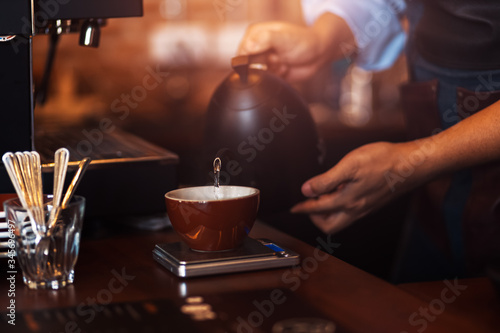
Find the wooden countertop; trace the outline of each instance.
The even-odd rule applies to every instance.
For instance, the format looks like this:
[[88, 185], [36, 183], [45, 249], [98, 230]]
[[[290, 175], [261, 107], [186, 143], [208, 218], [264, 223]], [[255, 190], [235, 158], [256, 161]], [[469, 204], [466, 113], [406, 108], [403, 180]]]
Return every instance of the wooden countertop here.
[[[451, 281], [423, 282], [402, 284], [398, 287], [425, 301], [428, 305], [430, 319], [434, 318], [439, 319], [440, 314], [445, 312], [449, 315], [456, 318], [463, 331], [476, 332], [492, 332], [500, 330], [500, 295], [497, 294], [490, 280], [486, 278], [474, 278]], [[422, 327], [426, 324], [421, 320], [415, 327]]]
[[[297, 267], [184, 279], [176, 277], [152, 259], [152, 250], [155, 244], [179, 240], [171, 229], [155, 232], [137, 231], [96, 240], [82, 239], [79, 261], [75, 268], [75, 284], [59, 291], [29, 291], [23, 284], [20, 271], [16, 276], [15, 295], [16, 313], [18, 320], [33, 311], [71, 307], [77, 307], [84, 314], [93, 308], [98, 309], [103, 305], [125, 302], [147, 302], [153, 300], [170, 300], [177, 308], [186, 304], [191, 296], [201, 296], [211, 307], [218, 318], [194, 323], [204, 332], [270, 332], [274, 323], [284, 318], [314, 316], [330, 320], [337, 324], [337, 332], [409, 332], [430, 332], [497, 332], [500, 325], [500, 300], [494, 294], [488, 279], [479, 279], [460, 281], [443, 281], [395, 286], [358, 269], [325, 253], [335, 252], [335, 244], [331, 244], [327, 236], [317, 241], [319, 245], [315, 248], [262, 223], [257, 223], [251, 233], [253, 238], [268, 238], [280, 245], [298, 252], [301, 256], [301, 265]], [[4, 312], [9, 301], [9, 284], [4, 273], [0, 282], [1, 307]], [[16, 332], [15, 327], [0, 321], [0, 326], [7, 325], [7, 332]], [[71, 331], [78, 332], [77, 328], [70, 325]], [[6, 332], [5, 327], [0, 327], [0, 332]], [[244, 326], [242, 320], [248, 320]], [[455, 284], [455, 289], [449, 286]]]

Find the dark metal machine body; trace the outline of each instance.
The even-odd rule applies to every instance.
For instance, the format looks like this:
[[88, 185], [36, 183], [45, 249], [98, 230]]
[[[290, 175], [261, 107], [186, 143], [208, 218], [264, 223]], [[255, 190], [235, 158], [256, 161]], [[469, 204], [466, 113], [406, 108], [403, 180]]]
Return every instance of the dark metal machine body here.
[[34, 131], [33, 124], [34, 92], [32, 70], [32, 43], [34, 35], [43, 31], [56, 20], [79, 20], [98, 19], [120, 17], [142, 16], [142, 0], [43, 0], [37, 1], [19, 0], [15, 1], [5, 0], [0, 0], [0, 114], [2, 126], [0, 133], [0, 153], [2, 154], [7, 151], [29, 150], [34, 148]]
[[[0, 59], [0, 113], [2, 128], [0, 132], [0, 152], [24, 150], [31, 149], [33, 145], [33, 106], [32, 57], [32, 39], [34, 28], [32, 21], [32, 5], [30, 1], [18, 1], [0, 0], [0, 23]], [[0, 184], [4, 190], [8, 181], [5, 170], [3, 170]]]
[[[0, 154], [10, 151], [36, 150], [41, 153], [45, 176], [44, 181], [45, 191], [50, 191], [51, 155], [59, 147], [52, 140], [55, 134], [72, 151], [71, 143], [67, 140], [68, 134], [81, 133], [81, 130], [67, 129], [62, 135], [43, 129], [36, 129], [34, 123], [34, 112], [35, 100], [40, 98], [34, 93], [41, 87], [34, 87], [33, 77], [32, 45], [34, 36], [38, 34], [48, 34], [57, 38], [61, 33], [81, 31], [80, 45], [89, 36], [94, 37], [100, 35], [91, 30], [99, 27], [100, 22], [110, 18], [143, 16], [142, 0], [0, 0]], [[121, 211], [126, 214], [130, 212], [140, 214], [164, 210], [163, 194], [175, 186], [175, 171], [178, 157], [174, 154], [118, 130], [102, 139], [116, 144], [121, 147], [101, 144], [99, 155], [90, 156], [93, 160], [86, 177], [79, 190], [81, 195], [87, 196], [88, 214], [93, 215]], [[10, 193], [14, 191], [3, 164], [0, 163], [0, 193]], [[86, 46], [97, 46], [99, 40], [89, 42]], [[73, 154], [71, 161], [84, 157]], [[48, 137], [38, 138], [37, 133], [41, 132]], [[78, 138], [73, 138], [74, 143], [78, 143]], [[108, 153], [101, 151], [108, 148]], [[157, 179], [159, 175], [165, 177]]]

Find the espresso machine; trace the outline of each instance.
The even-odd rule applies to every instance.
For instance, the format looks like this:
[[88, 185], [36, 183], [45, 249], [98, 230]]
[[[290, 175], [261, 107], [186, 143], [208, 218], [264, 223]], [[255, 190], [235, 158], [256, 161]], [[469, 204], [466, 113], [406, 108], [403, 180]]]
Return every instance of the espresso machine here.
[[[52, 66], [58, 38], [65, 33], [80, 33], [80, 45], [98, 47], [100, 30], [108, 19], [143, 16], [142, 0], [20, 0], [16, 1], [0, 0], [0, 153], [37, 150], [41, 156], [44, 179], [44, 191], [50, 194], [52, 190], [53, 154], [59, 147], [67, 147], [71, 154], [67, 180], [72, 179], [71, 168], [76, 169], [78, 161], [87, 156], [93, 159], [76, 193], [87, 197], [86, 217], [126, 216], [163, 214], [165, 210], [163, 194], [176, 186], [177, 155], [124, 131], [117, 129], [109, 133], [100, 133], [99, 144], [89, 150], [77, 149], [84, 139], [81, 129], [58, 127], [50, 128], [36, 128], [34, 118], [36, 101], [44, 101]], [[51, 43], [48, 51], [45, 72], [40, 84], [35, 87], [33, 76], [33, 57], [32, 48], [34, 35], [49, 34]], [[4, 166], [0, 164], [0, 193], [14, 193], [13, 188]]]

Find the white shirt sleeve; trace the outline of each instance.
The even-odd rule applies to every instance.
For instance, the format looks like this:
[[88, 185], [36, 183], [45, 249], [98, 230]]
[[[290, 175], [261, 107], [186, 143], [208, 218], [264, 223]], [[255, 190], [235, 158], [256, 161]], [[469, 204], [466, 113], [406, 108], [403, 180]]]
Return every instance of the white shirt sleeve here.
[[[391, 66], [399, 56], [406, 42], [406, 35], [400, 23], [400, 15], [406, 10], [406, 5], [404, 0], [301, 0], [305, 19], [308, 25], [312, 25], [320, 16], [326, 12], [330, 12], [344, 19], [351, 29], [353, 33], [358, 47], [358, 51], [355, 61], [356, 65], [366, 70], [373, 71], [382, 70]], [[344, 45], [340, 45], [346, 55], [346, 57], [352, 55], [353, 50], [348, 48]]]

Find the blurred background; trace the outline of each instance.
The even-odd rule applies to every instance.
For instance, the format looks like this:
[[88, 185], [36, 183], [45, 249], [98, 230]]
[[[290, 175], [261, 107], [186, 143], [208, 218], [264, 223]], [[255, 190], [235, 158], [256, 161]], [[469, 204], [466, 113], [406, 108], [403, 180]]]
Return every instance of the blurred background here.
[[[178, 176], [180, 185], [188, 185], [196, 178], [194, 162], [203, 139], [204, 115], [212, 94], [218, 85], [231, 71], [230, 62], [248, 25], [258, 21], [281, 20], [303, 24], [299, 0], [144, 0], [144, 17], [110, 19], [102, 29], [99, 48], [78, 47], [79, 34], [62, 35], [58, 45], [46, 103], [35, 107], [35, 122], [42, 123], [53, 121], [71, 124], [106, 119], [116, 126], [176, 153], [180, 158]], [[403, 55], [390, 70], [376, 73], [366, 72], [352, 65], [348, 59], [330, 65], [309, 81], [295, 87], [307, 101], [327, 151], [325, 165], [332, 166], [347, 152], [365, 143], [380, 140], [398, 142], [405, 139], [405, 124], [399, 108], [399, 94], [398, 85], [406, 80], [405, 61]], [[335, 237], [341, 245], [336, 256], [384, 278], [389, 276], [390, 264], [396, 252], [405, 206], [397, 202]], [[35, 85], [41, 81], [49, 44], [49, 36], [39, 35], [34, 38], [34, 67]], [[292, 222], [297, 217], [281, 217], [281, 221], [293, 226], [288, 230], [310, 243], [314, 243], [318, 233], [304, 221]]]
[[[213, 92], [217, 86], [231, 70], [230, 61], [248, 25], [254, 22], [272, 20], [285, 20], [297, 23], [303, 23], [299, 0], [254, 1], [236, 0], [144, 0], [144, 17], [110, 19], [102, 30], [99, 48], [78, 47], [78, 34], [63, 35], [59, 43], [52, 72], [47, 102], [43, 105], [37, 105], [35, 114], [38, 119], [74, 122], [89, 118], [100, 119], [105, 117], [111, 119], [114, 124], [181, 155], [196, 147], [201, 139], [204, 113]], [[360, 131], [388, 135], [399, 132], [404, 123], [398, 108], [398, 83], [406, 79], [403, 60], [390, 70], [380, 73], [368, 73], [356, 68], [348, 71], [348, 61], [340, 62], [321, 72], [311, 81], [296, 87], [311, 105], [311, 111], [327, 140], [332, 135], [335, 139], [335, 149], [350, 150], [352, 146], [344, 131]], [[34, 66], [35, 84], [41, 80], [49, 42], [47, 35], [37, 35], [34, 41]], [[181, 171], [182, 182], [189, 182], [189, 176]], [[151, 71], [159, 74], [149, 82]], [[331, 158], [339, 157], [336, 152]]]

